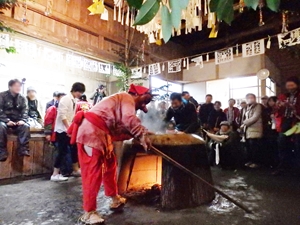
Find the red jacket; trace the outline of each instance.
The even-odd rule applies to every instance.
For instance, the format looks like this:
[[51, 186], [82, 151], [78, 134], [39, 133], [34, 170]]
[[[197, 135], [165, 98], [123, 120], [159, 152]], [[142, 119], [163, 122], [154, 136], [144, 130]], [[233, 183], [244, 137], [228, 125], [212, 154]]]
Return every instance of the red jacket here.
[[57, 115], [57, 108], [54, 106], [52, 106], [47, 109], [44, 121], [44, 131], [45, 135], [51, 135], [51, 142], [55, 142], [56, 140], [56, 136], [54, 130], [56, 117]]
[[[296, 100], [295, 104], [292, 106], [294, 113], [293, 120], [293, 124], [295, 124], [300, 121], [299, 116], [300, 118], [300, 91], [296, 91], [298, 92], [295, 95]], [[284, 122], [285, 118], [286, 120], [286, 115], [285, 115], [287, 107], [287, 105], [281, 104], [281, 106], [279, 106], [278, 112], [276, 116], [279, 121], [280, 119], [280, 123]], [[283, 103], [287, 101], [290, 95], [289, 93], [285, 93], [287, 94], [282, 94], [278, 97], [278, 101], [282, 102]]]

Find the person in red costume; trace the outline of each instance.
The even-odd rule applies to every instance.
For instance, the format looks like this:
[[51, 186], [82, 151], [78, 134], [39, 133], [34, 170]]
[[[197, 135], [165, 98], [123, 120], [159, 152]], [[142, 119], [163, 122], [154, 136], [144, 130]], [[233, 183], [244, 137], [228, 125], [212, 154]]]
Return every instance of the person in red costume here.
[[119, 209], [124, 206], [126, 200], [117, 194], [116, 169], [117, 166], [115, 154], [113, 150], [113, 142], [125, 140], [132, 138], [139, 140], [146, 150], [152, 145], [147, 137], [147, 129], [141, 125], [141, 122], [136, 115], [136, 110], [140, 109], [147, 113], [146, 105], [151, 101], [153, 97], [148, 88], [140, 86], [136, 86], [132, 84], [129, 89], [128, 93], [124, 92], [112, 95], [104, 99], [87, 112], [82, 111], [77, 113], [68, 132], [71, 136], [71, 143], [77, 142], [83, 187], [83, 206], [85, 213], [80, 219], [84, 224], [100, 224], [105, 222], [96, 211], [97, 207], [97, 197], [102, 181], [103, 181], [106, 196], [112, 197], [112, 203], [110, 207], [112, 210]]

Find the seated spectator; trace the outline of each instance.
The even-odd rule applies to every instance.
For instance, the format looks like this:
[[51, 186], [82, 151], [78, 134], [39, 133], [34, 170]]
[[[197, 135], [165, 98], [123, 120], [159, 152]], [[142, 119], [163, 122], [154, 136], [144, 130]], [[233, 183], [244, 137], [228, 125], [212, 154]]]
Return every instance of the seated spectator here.
[[[300, 92], [299, 88], [300, 82], [298, 78], [294, 76], [288, 78], [285, 84], [287, 91], [287, 93], [280, 95], [278, 105], [279, 103], [278, 115], [281, 119], [280, 131], [279, 136], [278, 143], [280, 160], [279, 165], [277, 169], [274, 173], [275, 176], [280, 173], [289, 165], [294, 164], [298, 171], [300, 171], [300, 133], [296, 132], [286, 132], [291, 130], [296, 124], [300, 122]], [[291, 151], [294, 150], [294, 152]]]
[[47, 140], [52, 142], [52, 143], [56, 142], [56, 133], [54, 132], [55, 122], [57, 114], [57, 109], [59, 102], [62, 97], [66, 95], [65, 93], [57, 93], [56, 95], [57, 99], [55, 105], [51, 106], [47, 109], [44, 121], [44, 131]]
[[6, 161], [8, 156], [7, 147], [7, 130], [10, 128], [14, 133], [18, 135], [18, 152], [19, 156], [30, 156], [29, 151], [30, 128], [27, 123], [28, 117], [28, 110], [26, 102], [26, 98], [20, 94], [21, 90], [22, 84], [19, 80], [15, 79], [16, 80], [10, 80], [8, 84], [10, 90], [0, 93], [0, 161]]
[[226, 113], [227, 120], [234, 131], [236, 131], [239, 127], [239, 122], [238, 124], [240, 113], [240, 112], [238, 108], [233, 106], [237, 103], [236, 102], [235, 99], [229, 99], [228, 104], [229, 102], [229, 107], [224, 110], [225, 115]]
[[226, 121], [222, 121], [220, 125], [220, 130], [215, 134], [206, 131], [207, 136], [211, 139], [209, 146], [211, 148], [209, 154], [209, 159], [211, 164], [214, 165], [219, 165], [224, 169], [235, 169], [237, 165], [238, 162], [237, 162], [239, 151], [238, 152], [239, 146], [239, 136], [234, 130], [233, 132], [230, 126], [230, 123]]
[[226, 115], [221, 108], [221, 103], [220, 101], [216, 101], [214, 105], [214, 108], [209, 115], [208, 120], [208, 129], [213, 133], [219, 131], [220, 127], [220, 123], [227, 120]]
[[213, 98], [211, 94], [207, 94], [205, 100], [206, 100], [204, 104], [202, 104], [199, 110], [199, 116], [200, 122], [202, 126], [204, 129], [208, 129], [208, 118], [210, 114], [214, 109], [214, 103], [213, 105], [212, 100]]
[[198, 102], [191, 96], [190, 96], [189, 92], [185, 91], [183, 93], [182, 91], [182, 96], [185, 100], [194, 105], [197, 110], [198, 107]]
[[261, 162], [261, 153], [262, 149], [260, 149], [261, 145], [261, 139], [263, 135], [262, 112], [262, 105], [258, 103], [257, 103], [255, 94], [250, 93], [246, 95], [247, 103], [247, 107], [245, 111], [244, 116], [241, 127], [242, 131], [243, 129], [244, 139], [246, 143], [247, 154], [248, 162], [244, 165], [251, 168], [256, 168], [258, 167], [260, 162]]
[[196, 110], [194, 105], [190, 103], [184, 103], [182, 99], [182, 97], [180, 93], [172, 93], [170, 97], [171, 103], [171, 105], [167, 111], [164, 121], [167, 125], [170, 122], [172, 118], [174, 118], [176, 126], [175, 128], [178, 133], [196, 133], [199, 129], [199, 125]]
[[80, 111], [84, 111], [85, 112], [92, 108], [92, 104], [90, 104], [87, 100], [87, 98], [85, 94], [84, 94], [78, 99], [80, 100], [76, 103], [76, 107], [75, 114]]
[[55, 105], [57, 100], [57, 94], [60, 92], [56, 91], [53, 93], [53, 99], [46, 104], [46, 112], [48, 108]]
[[31, 129], [42, 129], [43, 127], [43, 119], [41, 114], [42, 110], [41, 105], [37, 99], [36, 96], [36, 90], [32, 87], [28, 87], [27, 90], [27, 95], [28, 113], [29, 116], [28, 123], [29, 124]]

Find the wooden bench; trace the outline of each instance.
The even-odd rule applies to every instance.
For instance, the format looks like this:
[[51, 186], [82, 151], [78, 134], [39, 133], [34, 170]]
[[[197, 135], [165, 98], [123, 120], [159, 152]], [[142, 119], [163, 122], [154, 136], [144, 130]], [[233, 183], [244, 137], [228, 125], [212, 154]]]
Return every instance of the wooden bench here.
[[17, 136], [13, 135], [8, 135], [8, 141], [7, 145], [8, 153], [9, 154], [8, 159], [4, 162], [0, 162], [0, 179], [15, 178], [13, 177], [26, 176], [37, 175], [49, 173], [52, 171], [53, 167], [54, 150], [45, 139], [45, 135], [42, 133], [32, 133], [29, 145], [30, 149], [30, 157], [19, 157], [17, 151]]

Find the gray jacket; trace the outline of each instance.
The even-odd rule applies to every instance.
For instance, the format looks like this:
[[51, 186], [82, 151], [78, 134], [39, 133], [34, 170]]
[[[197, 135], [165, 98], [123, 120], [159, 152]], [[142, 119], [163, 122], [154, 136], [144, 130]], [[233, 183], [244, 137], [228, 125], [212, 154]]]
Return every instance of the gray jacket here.
[[10, 121], [17, 122], [21, 120], [25, 122], [27, 122], [28, 116], [28, 112], [27, 101], [25, 97], [19, 94], [14, 97], [10, 92], [11, 91], [0, 92], [0, 122], [2, 122], [6, 123]]
[[262, 112], [262, 105], [257, 103], [250, 105], [247, 106], [244, 118], [243, 123], [245, 126], [246, 131], [245, 136], [246, 134], [246, 139], [262, 138], [263, 134]]

